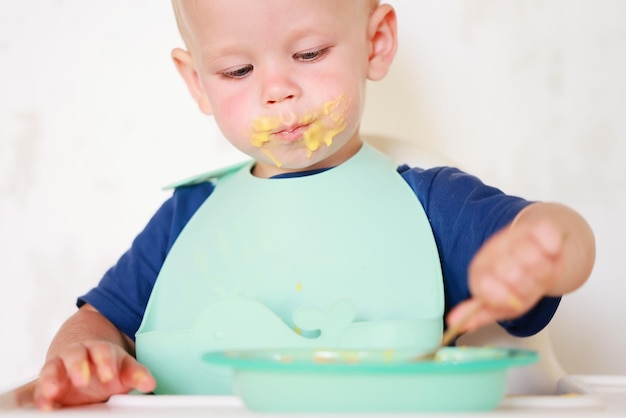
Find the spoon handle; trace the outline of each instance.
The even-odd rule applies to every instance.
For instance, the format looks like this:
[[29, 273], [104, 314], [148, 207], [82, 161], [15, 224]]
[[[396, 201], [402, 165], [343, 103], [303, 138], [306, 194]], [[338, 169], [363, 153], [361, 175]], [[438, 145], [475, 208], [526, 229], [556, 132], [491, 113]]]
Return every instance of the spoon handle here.
[[449, 327], [442, 336], [442, 340], [440, 346], [444, 347], [450, 344], [458, 335], [461, 328], [479, 311], [482, 306], [482, 302], [476, 300], [476, 302], [457, 323]]

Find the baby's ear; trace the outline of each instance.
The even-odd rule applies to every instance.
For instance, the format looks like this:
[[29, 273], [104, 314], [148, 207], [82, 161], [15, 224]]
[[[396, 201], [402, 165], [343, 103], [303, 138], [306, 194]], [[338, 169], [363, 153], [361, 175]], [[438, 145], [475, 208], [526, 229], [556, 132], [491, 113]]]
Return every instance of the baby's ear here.
[[397, 24], [396, 15], [393, 7], [387, 4], [382, 4], [376, 8], [369, 18], [368, 29], [367, 35], [370, 46], [368, 73], [369, 80], [377, 81], [381, 79], [387, 74], [395, 56], [397, 49]]
[[201, 83], [195, 63], [190, 52], [177, 48], [172, 51], [172, 57], [177, 69], [187, 86], [190, 93], [202, 112], [208, 115], [212, 114], [212, 108]]

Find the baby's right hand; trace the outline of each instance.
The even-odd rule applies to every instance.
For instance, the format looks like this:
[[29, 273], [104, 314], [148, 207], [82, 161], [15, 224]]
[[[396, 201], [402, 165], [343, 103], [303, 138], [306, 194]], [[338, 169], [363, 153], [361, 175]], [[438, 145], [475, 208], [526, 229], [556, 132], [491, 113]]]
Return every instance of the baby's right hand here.
[[50, 359], [45, 363], [35, 384], [33, 396], [36, 407], [42, 410], [47, 410], [66, 405], [77, 405], [107, 401], [113, 394], [127, 393], [134, 389], [143, 392], [152, 392], [157, 383], [146, 367], [137, 362], [135, 358], [119, 346], [106, 341], [96, 341], [92, 340], [70, 345], [62, 354]]

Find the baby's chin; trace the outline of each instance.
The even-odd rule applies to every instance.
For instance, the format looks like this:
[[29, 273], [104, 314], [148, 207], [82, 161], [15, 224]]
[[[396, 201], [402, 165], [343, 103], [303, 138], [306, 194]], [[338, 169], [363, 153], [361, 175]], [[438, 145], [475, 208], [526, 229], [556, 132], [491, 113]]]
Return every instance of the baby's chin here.
[[328, 168], [330, 168], [335, 165], [330, 162], [329, 157], [333, 154], [327, 150], [319, 150], [311, 152], [304, 150], [296, 152], [274, 152], [270, 149], [262, 149], [256, 159], [257, 163], [256, 165], [255, 174], [263, 174], [264, 177], [269, 177], [281, 174], [300, 172]]

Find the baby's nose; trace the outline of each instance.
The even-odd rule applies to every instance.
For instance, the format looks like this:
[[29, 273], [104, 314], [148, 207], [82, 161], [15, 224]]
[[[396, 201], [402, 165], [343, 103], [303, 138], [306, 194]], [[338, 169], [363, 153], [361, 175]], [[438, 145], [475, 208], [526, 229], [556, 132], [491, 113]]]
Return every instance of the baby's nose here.
[[276, 93], [268, 95], [266, 102], [268, 104], [274, 104], [282, 102], [294, 98], [294, 94], [284, 94], [280, 92], [276, 92]]
[[263, 89], [263, 102], [267, 105], [274, 105], [286, 101], [296, 99], [301, 93], [300, 87], [290, 76], [287, 72], [279, 71], [267, 75], [263, 82], [264, 82]]

